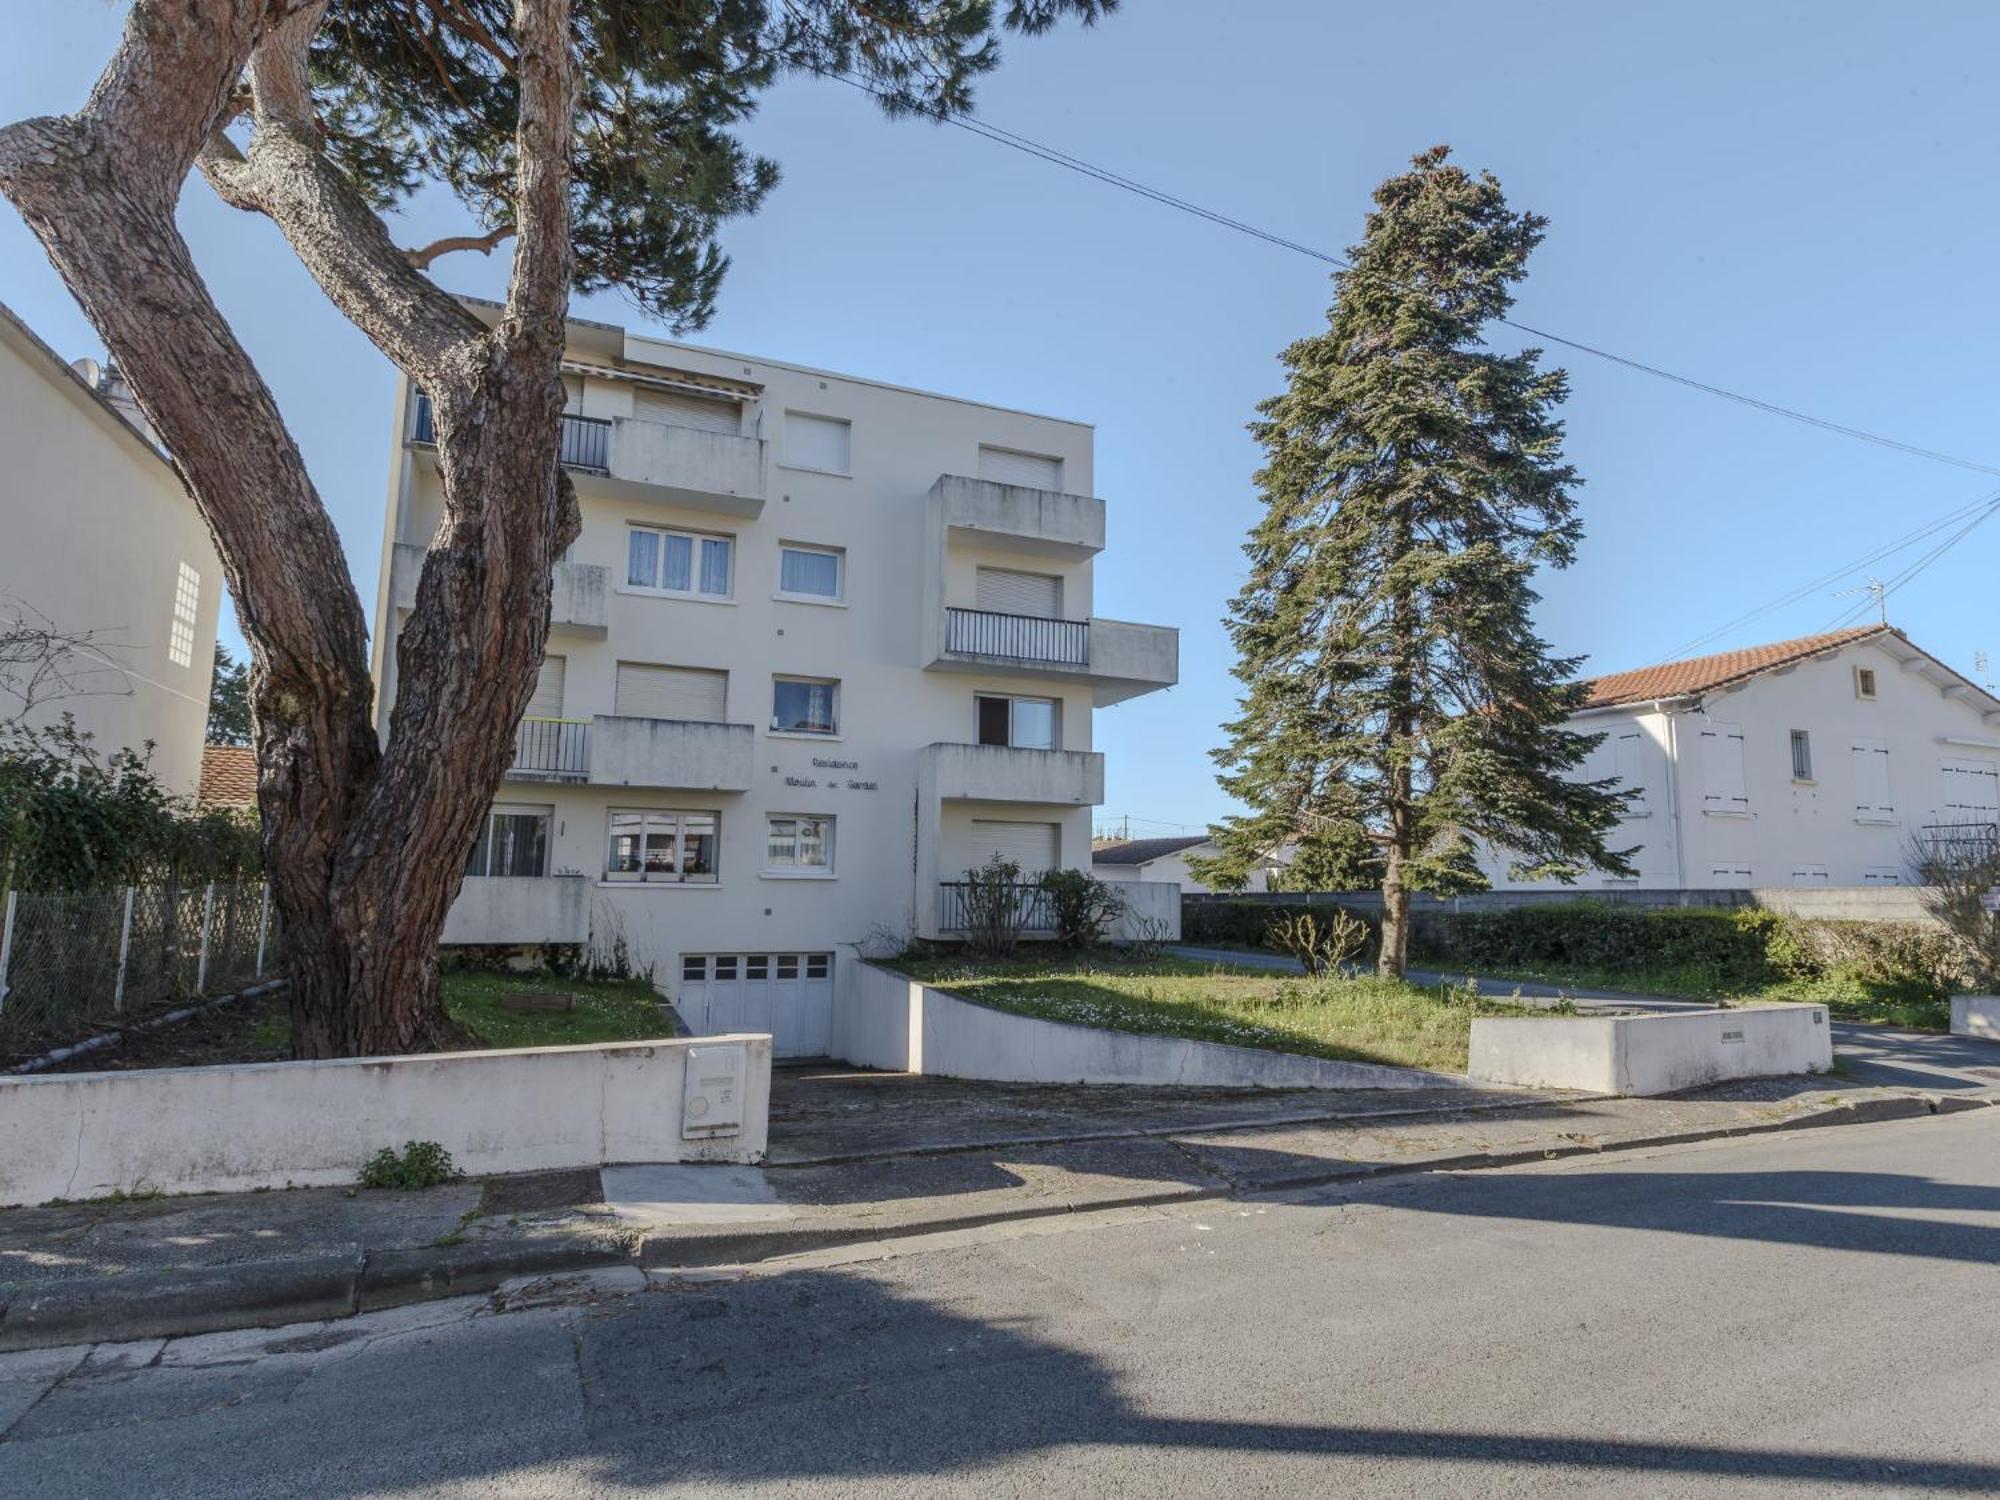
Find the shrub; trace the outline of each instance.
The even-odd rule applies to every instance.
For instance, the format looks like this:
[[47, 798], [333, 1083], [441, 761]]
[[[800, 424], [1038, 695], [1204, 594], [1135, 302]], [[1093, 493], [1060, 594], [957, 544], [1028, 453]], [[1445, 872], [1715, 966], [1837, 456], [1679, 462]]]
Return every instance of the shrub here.
[[968, 951], [985, 958], [1005, 958], [1015, 951], [1029, 914], [1026, 889], [1020, 884], [1020, 864], [995, 853], [982, 868], [967, 870], [962, 899], [962, 917]]
[[1274, 917], [1267, 928], [1267, 945], [1296, 958], [1311, 976], [1338, 971], [1341, 965], [1357, 955], [1367, 945], [1369, 930], [1365, 922], [1338, 908], [1333, 908], [1324, 923], [1308, 910], [1293, 910]]
[[1109, 886], [1086, 871], [1072, 868], [1045, 871], [1038, 882], [1054, 921], [1057, 940], [1066, 947], [1082, 947], [1096, 944], [1102, 940], [1109, 924], [1124, 913], [1124, 899]]
[[[1183, 902], [1181, 942], [1193, 945], [1222, 945], [1261, 949], [1272, 949], [1272, 924], [1277, 915], [1307, 907], [1247, 900], [1198, 900]], [[1324, 920], [1329, 912], [1340, 911], [1361, 924], [1365, 934], [1364, 947], [1372, 950], [1376, 939], [1377, 919], [1370, 914], [1354, 912], [1329, 901], [1312, 902], [1309, 908]]]
[[422, 1190], [455, 1181], [462, 1176], [449, 1152], [437, 1141], [406, 1141], [400, 1154], [392, 1148], [384, 1147], [363, 1166], [358, 1184], [364, 1188], [404, 1191]]

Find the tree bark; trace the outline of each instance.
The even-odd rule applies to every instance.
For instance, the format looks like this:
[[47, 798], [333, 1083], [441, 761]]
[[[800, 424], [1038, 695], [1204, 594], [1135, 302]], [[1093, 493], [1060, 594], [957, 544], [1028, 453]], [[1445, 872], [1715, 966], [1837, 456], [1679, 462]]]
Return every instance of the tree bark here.
[[[136, 0], [117, 54], [78, 115], [21, 122], [0, 132], [0, 187], [22, 212], [122, 368], [210, 526], [250, 649], [264, 852], [285, 940], [294, 1052], [304, 1058], [436, 1049], [455, 1040], [437, 990], [435, 949], [478, 828], [503, 777], [546, 641], [552, 562], [578, 529], [574, 496], [557, 462], [570, 250], [567, 164], [573, 95], [568, 0], [516, 0], [521, 95], [514, 274], [500, 324], [490, 331], [409, 265], [380, 221], [319, 154], [304, 57], [325, 0]], [[433, 398], [446, 503], [397, 654], [400, 686], [385, 753], [372, 726], [365, 621], [334, 530], [268, 391], [206, 291], [173, 218], [179, 191], [197, 161], [227, 201], [270, 215], [334, 302]], [[251, 79], [253, 142], [242, 154], [222, 134], [244, 73]]]

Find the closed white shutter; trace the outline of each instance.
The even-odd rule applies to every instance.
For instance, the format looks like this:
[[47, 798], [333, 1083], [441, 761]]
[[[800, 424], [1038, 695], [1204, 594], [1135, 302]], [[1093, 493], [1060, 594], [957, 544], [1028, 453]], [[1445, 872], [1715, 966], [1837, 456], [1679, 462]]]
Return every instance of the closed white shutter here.
[[1856, 818], [1883, 818], [1892, 816], [1894, 810], [1891, 800], [1888, 749], [1882, 739], [1856, 737], [1852, 742], [1855, 814]]
[[1703, 806], [1705, 811], [1746, 813], [1749, 809], [1744, 764], [1744, 734], [1739, 726], [1711, 723], [1699, 731], [1702, 753], [1703, 777]]
[[1056, 576], [980, 567], [976, 576], [976, 605], [979, 610], [1046, 619], [1061, 618], [1061, 579]]
[[1969, 760], [1948, 760], [1941, 763], [1941, 821], [1949, 823], [1976, 823], [2000, 821], [2000, 769], [1991, 761]]
[[1794, 887], [1803, 886], [1825, 886], [1830, 884], [1829, 871], [1825, 866], [1795, 865], [1791, 871], [1791, 883]]
[[985, 480], [1058, 492], [1062, 490], [1063, 464], [1062, 459], [982, 446], [979, 450], [979, 477]]
[[1898, 868], [1891, 866], [1872, 866], [1863, 868], [1862, 875], [1863, 885], [1899, 885], [1903, 883], [1902, 873]]
[[1619, 782], [1618, 790], [1633, 792], [1626, 805], [1627, 816], [1632, 816], [1648, 811], [1646, 768], [1643, 733], [1636, 729], [1615, 732], [1612, 740], [1615, 772]]
[[797, 413], [787, 413], [785, 417], [783, 462], [788, 466], [843, 474], [850, 473], [851, 426], [847, 421]]
[[725, 716], [727, 672], [621, 662], [616, 667], [615, 712], [622, 716], [702, 722], [722, 722]]
[[566, 659], [560, 656], [545, 657], [538, 671], [536, 689], [525, 712], [527, 718], [558, 718], [562, 716]]
[[1723, 889], [1748, 888], [1751, 884], [1752, 870], [1748, 865], [1733, 864], [1713, 866], [1711, 870], [1711, 880], [1714, 888]]
[[1060, 825], [1053, 823], [1019, 822], [995, 820], [974, 820], [972, 824], [973, 867], [981, 866], [995, 853], [1019, 865], [1024, 880], [1060, 865]]
[[640, 388], [635, 391], [635, 417], [666, 425], [734, 435], [740, 435], [742, 425], [739, 405], [731, 401], [700, 397], [691, 393]]

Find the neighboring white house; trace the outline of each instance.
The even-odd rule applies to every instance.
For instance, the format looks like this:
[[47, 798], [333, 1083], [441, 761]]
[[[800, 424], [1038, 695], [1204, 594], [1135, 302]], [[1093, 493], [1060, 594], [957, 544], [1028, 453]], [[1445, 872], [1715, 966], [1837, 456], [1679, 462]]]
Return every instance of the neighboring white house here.
[[[583, 510], [583, 532], [557, 569], [549, 654], [517, 741], [515, 763], [446, 930], [447, 943], [625, 945], [637, 967], [652, 969], [696, 1031], [775, 1029], [781, 1054], [824, 1054], [833, 992], [857, 947], [959, 930], [963, 873], [1001, 852], [1030, 872], [1089, 865], [1092, 808], [1102, 800], [1103, 760], [1092, 748], [1092, 711], [1177, 681], [1177, 632], [1092, 616], [1092, 561], [1104, 545], [1105, 501], [1092, 496], [1093, 433], [1088, 426], [757, 358], [656, 340], [580, 320], [570, 325], [563, 449]], [[380, 724], [387, 733], [396, 688], [394, 641], [413, 599], [442, 498], [426, 402], [401, 391], [375, 635]]]
[[[1906, 850], [1912, 837], [1934, 826], [2000, 823], [2000, 701], [1887, 626], [1876, 624], [1599, 677], [1570, 727], [1606, 735], [1578, 777], [1617, 780], [1638, 790], [1611, 846], [1638, 846], [1635, 880], [1586, 875], [1584, 887], [1726, 888], [1893, 885], [1908, 882]], [[1501, 889], [1537, 888], [1509, 878], [1497, 856], [1487, 866]]]
[[[1188, 869], [1187, 858], [1210, 859], [1219, 856], [1220, 850], [1203, 835], [1103, 842], [1092, 851], [1092, 873], [1105, 882], [1170, 882], [1178, 884], [1184, 893], [1209, 894], [1213, 888], [1196, 878]], [[1288, 861], [1282, 851], [1251, 871], [1243, 891], [1261, 893], [1269, 890], [1271, 879]]]
[[222, 576], [205, 524], [116, 373], [85, 359], [68, 365], [5, 306], [0, 304], [0, 630], [20, 621], [91, 642], [65, 654], [41, 704], [23, 716], [19, 699], [0, 690], [0, 720], [18, 717], [42, 726], [69, 712], [101, 753], [153, 743], [152, 768], [169, 788], [192, 797], [199, 784]]

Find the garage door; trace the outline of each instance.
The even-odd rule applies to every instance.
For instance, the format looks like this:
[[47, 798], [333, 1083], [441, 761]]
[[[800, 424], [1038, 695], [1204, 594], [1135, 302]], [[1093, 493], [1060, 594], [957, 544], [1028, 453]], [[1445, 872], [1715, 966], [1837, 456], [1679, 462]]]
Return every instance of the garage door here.
[[773, 1037], [773, 1055], [778, 1058], [824, 1057], [830, 1054], [833, 989], [833, 956], [829, 953], [760, 953], [740, 954], [683, 955], [676, 1009], [696, 1035], [768, 1031]]
[[996, 853], [1018, 864], [1024, 878], [1030, 878], [1060, 865], [1060, 825], [1055, 823], [974, 820], [972, 824], [972, 864], [981, 866]]

